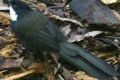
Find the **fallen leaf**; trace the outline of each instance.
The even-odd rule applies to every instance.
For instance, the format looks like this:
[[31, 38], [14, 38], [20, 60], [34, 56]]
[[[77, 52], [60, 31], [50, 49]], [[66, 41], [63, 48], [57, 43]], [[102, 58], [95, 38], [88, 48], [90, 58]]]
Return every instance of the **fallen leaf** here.
[[61, 64], [60, 63], [56, 63], [58, 64], [57, 67], [54, 68], [54, 73], [56, 76], [56, 74], [60, 68], [61, 66]]
[[16, 62], [22, 63], [24, 58], [25, 57], [20, 57], [22, 58], [18, 58], [17, 57]]
[[70, 42], [74, 42], [77, 41], [78, 42], [86, 38], [82, 35], [75, 35], [71, 37], [67, 40]]
[[64, 80], [64, 79], [59, 73], [58, 77], [59, 75], [60, 80]]
[[71, 30], [70, 27], [70, 25], [66, 25], [68, 26], [64, 26], [61, 30], [64, 34], [65, 35], [67, 36]]
[[79, 80], [99, 80], [97, 79], [87, 75], [86, 73], [82, 71], [77, 71], [79, 72], [76, 72], [73, 76], [77, 78]]
[[97, 55], [97, 57], [101, 58], [105, 58], [113, 56], [113, 53], [99, 53], [101, 54]]
[[120, 3], [120, 0], [101, 0], [101, 2], [103, 2], [105, 4], [111, 4], [116, 3]]
[[62, 18], [56, 15], [51, 15], [50, 17], [63, 21], [67, 21], [77, 24], [82, 27], [84, 27], [82, 23], [77, 21], [78, 20], [74, 20], [66, 18]]
[[9, 7], [5, 4], [3, 4], [3, 0], [0, 0], [0, 10], [9, 10]]
[[2, 25], [9, 25], [10, 24], [10, 20], [9, 22], [10, 18], [10, 15], [6, 13], [2, 12], [0, 12], [0, 23], [2, 23]]
[[44, 14], [46, 15], [50, 14], [49, 9], [47, 8], [45, 8], [45, 10]]
[[21, 67], [21, 63], [15, 61], [15, 59], [3, 59], [5, 60], [0, 60], [0, 63], [3, 63], [1, 64], [0, 65], [0, 70], [2, 70], [5, 69], [3, 70], [7, 69], [16, 68], [20, 68]]
[[56, 63], [57, 65], [58, 63], [58, 57], [59, 59], [58, 55], [53, 52], [49, 52], [49, 53], [53, 59]]
[[[104, 33], [101, 31], [93, 31], [89, 32], [83, 35], [74, 35], [68, 38], [69, 43], [70, 42], [74, 42], [77, 41], [78, 42], [85, 39], [87, 37], [94, 37], [99, 34]], [[67, 31], [67, 30], [66, 29], [66, 31]]]
[[11, 53], [12, 55], [12, 49], [17, 45], [13, 44], [9, 44], [11, 45], [8, 45], [1, 49], [0, 52], [1, 56], [6, 58], [10, 58]]
[[2, 70], [4, 71], [0, 71], [0, 75], [1, 74], [8, 71], [9, 70]]
[[24, 67], [28, 67], [35, 61], [32, 59], [25, 59], [23, 60], [23, 58], [21, 58], [23, 61], [22, 60], [22, 64]]
[[117, 11], [113, 10], [112, 11], [119, 20], [120, 20], [120, 15]]
[[3, 80], [14, 80], [22, 77], [33, 73], [36, 71], [34, 70], [30, 70], [26, 71], [22, 73], [17, 74], [12, 76], [7, 77], [7, 75], [5, 79], [0, 79]]
[[9, 41], [9, 43], [16, 42], [18, 41], [18, 38], [11, 38]]
[[63, 71], [62, 74], [65, 78], [65, 80], [73, 80], [73, 78], [71, 74], [67, 69], [63, 67]]
[[34, 72], [38, 73], [42, 73], [40, 74], [45, 73], [46, 69], [45, 71], [45, 67], [44, 64], [35, 62], [30, 65], [32, 66], [30, 66], [26, 69], [33, 70], [37, 70]]
[[9, 41], [4, 38], [0, 36], [0, 45], [4, 44], [8, 42]]
[[10, 15], [9, 14], [4, 12], [0, 12], [0, 17], [6, 18], [6, 19], [10, 20]]
[[103, 33], [103, 31], [93, 31], [89, 32], [83, 35], [86, 37], [94, 37], [99, 34]]

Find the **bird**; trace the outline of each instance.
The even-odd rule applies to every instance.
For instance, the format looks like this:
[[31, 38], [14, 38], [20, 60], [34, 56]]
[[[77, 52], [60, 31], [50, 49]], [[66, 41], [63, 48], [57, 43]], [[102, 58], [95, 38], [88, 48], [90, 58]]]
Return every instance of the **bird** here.
[[38, 50], [42, 49], [47, 51], [51, 51], [60, 56], [61, 60], [62, 59], [73, 66], [90, 74], [94, 77], [100, 80], [108, 80], [108, 76], [116, 76], [118, 75], [117, 70], [115, 70], [112, 66], [108, 64], [103, 60], [99, 58], [94, 55], [93, 55], [83, 48], [75, 44], [68, 42], [66, 38], [62, 32], [60, 30], [54, 23], [41, 13], [37, 11], [30, 8], [28, 4], [20, 0], [5, 0], [5, 2], [9, 4], [10, 12], [10, 26], [12, 31], [19, 40], [24, 45], [29, 49]]

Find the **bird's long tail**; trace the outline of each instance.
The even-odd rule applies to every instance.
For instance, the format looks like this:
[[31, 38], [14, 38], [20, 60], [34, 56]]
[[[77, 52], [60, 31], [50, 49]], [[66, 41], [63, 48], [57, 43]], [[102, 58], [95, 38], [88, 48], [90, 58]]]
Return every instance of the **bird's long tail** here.
[[100, 59], [86, 51], [86, 50], [74, 44], [70, 43], [60, 43], [60, 48], [61, 48], [60, 52], [60, 56], [65, 60], [72, 65], [78, 67], [76, 68], [81, 69], [87, 72], [93, 76], [99, 79], [100, 80], [108, 80], [108, 75], [112, 76], [116, 76], [117, 75], [117, 71], [112, 67], [104, 61], [101, 59]]

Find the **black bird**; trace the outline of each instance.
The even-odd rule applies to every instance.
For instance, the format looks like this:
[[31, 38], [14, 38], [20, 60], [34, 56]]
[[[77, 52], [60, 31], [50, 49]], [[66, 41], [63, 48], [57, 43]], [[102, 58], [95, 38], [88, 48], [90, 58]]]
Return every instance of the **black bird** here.
[[67, 62], [72, 65], [87, 72], [93, 76], [99, 79], [100, 80], [108, 80], [108, 76], [117, 76], [117, 71], [112, 67], [104, 61], [91, 54], [84, 49], [74, 44], [68, 42], [63, 34], [56, 25], [52, 22], [46, 17], [40, 13], [36, 11], [31, 9], [27, 4], [19, 0], [6, 0], [7, 4], [8, 2], [10, 7], [10, 11], [11, 21], [10, 26], [12, 30], [12, 31], [21, 42], [30, 49], [34, 49], [39, 50], [40, 48], [44, 50], [51, 51], [55, 52], [57, 54]]

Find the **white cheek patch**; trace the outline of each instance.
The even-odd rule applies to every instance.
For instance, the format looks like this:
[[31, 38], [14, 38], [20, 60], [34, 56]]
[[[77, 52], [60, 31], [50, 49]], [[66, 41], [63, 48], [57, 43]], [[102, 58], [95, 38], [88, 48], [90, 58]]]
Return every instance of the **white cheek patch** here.
[[17, 18], [18, 16], [12, 7], [11, 5], [10, 7], [10, 17], [12, 21], [17, 21]]

